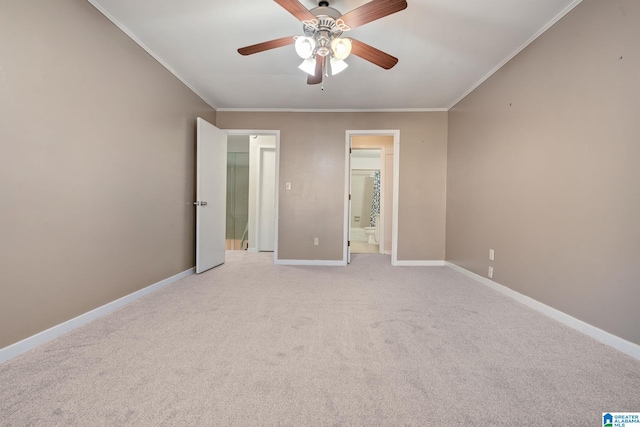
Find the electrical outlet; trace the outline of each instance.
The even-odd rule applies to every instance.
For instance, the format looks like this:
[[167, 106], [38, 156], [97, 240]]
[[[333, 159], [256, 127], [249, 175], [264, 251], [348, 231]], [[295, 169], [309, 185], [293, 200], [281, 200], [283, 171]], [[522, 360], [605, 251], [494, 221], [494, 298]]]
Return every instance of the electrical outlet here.
[[291, 182], [286, 182], [285, 185], [285, 189], [286, 191], [290, 191], [292, 189], [292, 185]]
[[314, 237], [314, 245], [317, 246], [319, 245], [319, 239], [318, 237]]
[[491, 249], [489, 251], [489, 260], [493, 261], [494, 259], [494, 251], [495, 250]]
[[488, 270], [488, 276], [489, 278], [493, 278], [493, 274], [494, 270], [493, 267], [489, 267]]

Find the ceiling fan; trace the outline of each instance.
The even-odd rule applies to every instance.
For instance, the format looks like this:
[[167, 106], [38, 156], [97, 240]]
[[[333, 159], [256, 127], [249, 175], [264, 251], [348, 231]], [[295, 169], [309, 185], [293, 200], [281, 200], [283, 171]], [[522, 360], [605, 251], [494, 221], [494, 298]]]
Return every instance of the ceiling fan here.
[[331, 68], [332, 76], [348, 67], [344, 60], [351, 53], [385, 69], [389, 69], [396, 65], [398, 59], [367, 44], [351, 38], [341, 38], [342, 33], [400, 11], [407, 7], [407, 0], [373, 0], [343, 15], [334, 8], [329, 7], [329, 2], [325, 0], [320, 0], [317, 7], [310, 10], [305, 7], [297, 0], [273, 0], [302, 22], [305, 36], [289, 36], [237, 49], [241, 55], [249, 55], [289, 45], [295, 44], [296, 51], [303, 61], [299, 68], [308, 73], [307, 84], [321, 84], [324, 75], [328, 75], [327, 66]]

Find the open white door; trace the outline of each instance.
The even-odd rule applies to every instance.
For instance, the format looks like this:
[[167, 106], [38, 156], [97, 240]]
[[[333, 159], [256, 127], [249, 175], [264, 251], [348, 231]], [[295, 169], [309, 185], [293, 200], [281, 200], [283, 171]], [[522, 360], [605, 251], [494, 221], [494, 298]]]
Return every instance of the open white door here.
[[196, 273], [201, 273], [225, 262], [226, 202], [227, 150], [227, 134], [201, 118], [197, 118], [197, 138], [196, 155], [197, 159], [196, 180], [196, 187], [197, 199], [194, 203], [196, 207]]

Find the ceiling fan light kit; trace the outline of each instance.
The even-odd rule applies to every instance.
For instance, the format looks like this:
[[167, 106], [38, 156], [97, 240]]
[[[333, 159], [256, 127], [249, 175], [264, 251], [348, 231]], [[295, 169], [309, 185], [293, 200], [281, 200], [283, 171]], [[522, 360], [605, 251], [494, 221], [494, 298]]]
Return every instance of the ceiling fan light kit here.
[[299, 66], [299, 68], [303, 71], [307, 73], [312, 76], [315, 75], [316, 62], [315, 58], [306, 58]]
[[327, 75], [326, 67], [328, 62], [333, 76], [347, 68], [348, 64], [343, 60], [349, 57], [351, 53], [385, 69], [390, 69], [398, 62], [397, 58], [364, 43], [350, 38], [341, 38], [342, 33], [405, 9], [407, 5], [406, 0], [373, 0], [343, 15], [335, 9], [330, 7], [328, 1], [324, 0], [319, 1], [318, 7], [309, 10], [297, 0], [273, 0], [302, 22], [305, 36], [286, 37], [238, 49], [239, 54], [248, 55], [288, 45], [294, 44], [296, 53], [304, 60], [298, 67], [309, 75], [307, 80], [307, 84], [317, 84], [322, 82], [322, 75]]
[[335, 75], [346, 69], [348, 66], [348, 64], [342, 60], [334, 57], [330, 59], [331, 69], [332, 75]]
[[347, 58], [350, 54], [352, 49], [352, 44], [350, 39], [346, 38], [334, 38], [331, 42], [331, 49], [333, 53], [333, 57], [337, 60], [343, 60]]
[[296, 52], [302, 59], [306, 59], [310, 58], [313, 54], [316, 46], [316, 42], [313, 38], [309, 37], [303, 37], [301, 36], [296, 38], [295, 44], [295, 48]]

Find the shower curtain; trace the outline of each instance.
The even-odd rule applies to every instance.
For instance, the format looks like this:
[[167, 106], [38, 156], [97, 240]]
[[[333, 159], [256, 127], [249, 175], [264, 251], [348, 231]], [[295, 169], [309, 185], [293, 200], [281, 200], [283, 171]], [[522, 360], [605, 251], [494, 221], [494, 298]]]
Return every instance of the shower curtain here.
[[376, 224], [375, 223], [376, 215], [380, 213], [380, 171], [374, 171], [374, 189], [373, 193], [371, 210], [370, 221], [370, 226], [375, 228]]

